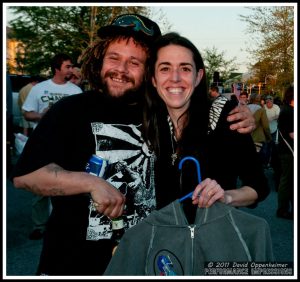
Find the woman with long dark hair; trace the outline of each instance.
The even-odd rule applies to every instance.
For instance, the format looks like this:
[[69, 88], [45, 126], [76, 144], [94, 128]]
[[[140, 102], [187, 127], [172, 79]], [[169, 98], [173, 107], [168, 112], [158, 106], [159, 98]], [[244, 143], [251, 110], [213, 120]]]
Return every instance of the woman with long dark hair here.
[[[230, 130], [230, 124], [226, 119], [233, 106], [229, 101], [223, 100], [217, 104], [209, 102], [208, 95], [205, 67], [200, 53], [192, 42], [176, 33], [169, 33], [156, 40], [150, 59], [150, 82], [146, 96], [146, 106], [144, 118], [144, 136], [157, 155], [156, 176], [157, 174], [156, 195], [158, 208], [165, 206], [172, 201], [193, 191], [192, 201], [195, 206], [208, 207], [218, 200], [234, 206], [250, 206], [266, 198], [269, 192], [268, 185], [258, 158], [257, 157], [254, 144], [249, 134], [243, 134]], [[195, 157], [200, 163], [202, 177], [203, 181], [198, 185], [194, 163], [189, 162], [181, 168], [181, 176], [178, 167], [179, 160], [187, 156]], [[187, 199], [186, 209], [188, 214], [192, 214], [191, 204]], [[237, 188], [239, 182], [242, 187]]]

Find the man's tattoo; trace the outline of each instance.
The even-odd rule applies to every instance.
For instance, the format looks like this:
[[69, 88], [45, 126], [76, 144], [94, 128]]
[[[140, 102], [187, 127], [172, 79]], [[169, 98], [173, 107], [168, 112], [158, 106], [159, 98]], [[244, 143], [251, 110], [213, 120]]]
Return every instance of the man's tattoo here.
[[49, 195], [44, 195], [44, 189], [39, 188], [39, 186], [35, 185], [31, 186], [28, 186], [24, 187], [26, 190], [38, 195], [51, 196], [63, 196], [67, 194], [61, 189], [59, 188], [53, 188], [49, 190]]
[[59, 172], [64, 171], [66, 172], [63, 168], [57, 165], [52, 163], [52, 164], [47, 165], [46, 168], [47, 168], [49, 172], [54, 172], [56, 177], [57, 177]]
[[[52, 188], [48, 190], [49, 194], [47, 195], [44, 194], [44, 192], [46, 191], [35, 184], [30, 187], [31, 186], [26, 185], [25, 189], [36, 194], [40, 195], [51, 196], [61, 196], [66, 195], [66, 194], [63, 189], [59, 188]], [[68, 173], [68, 172], [58, 165], [52, 163], [46, 166], [45, 167], [49, 173], [54, 173], [56, 178], [57, 176], [58, 178], [58, 173], [62, 171], [66, 172], [64, 173]]]

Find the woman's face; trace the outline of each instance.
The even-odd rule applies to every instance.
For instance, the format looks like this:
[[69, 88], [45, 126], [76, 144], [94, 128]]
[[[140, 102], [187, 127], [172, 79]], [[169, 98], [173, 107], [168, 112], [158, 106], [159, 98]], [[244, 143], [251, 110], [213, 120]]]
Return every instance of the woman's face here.
[[176, 111], [182, 113], [189, 108], [190, 98], [195, 88], [200, 82], [203, 75], [203, 70], [196, 71], [196, 66], [194, 61], [192, 52], [187, 48], [177, 45], [169, 45], [158, 50], [157, 59], [155, 66], [155, 72], [152, 78], [152, 82], [162, 100], [164, 101], [169, 111]]

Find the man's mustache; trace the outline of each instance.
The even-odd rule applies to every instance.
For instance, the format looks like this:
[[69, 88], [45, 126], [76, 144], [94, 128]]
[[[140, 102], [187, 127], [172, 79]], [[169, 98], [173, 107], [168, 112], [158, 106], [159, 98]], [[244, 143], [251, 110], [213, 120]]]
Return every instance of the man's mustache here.
[[105, 74], [104, 78], [115, 78], [123, 81], [130, 82], [134, 84], [135, 82], [135, 80], [133, 78], [128, 76], [124, 74], [119, 75], [117, 72], [111, 71]]

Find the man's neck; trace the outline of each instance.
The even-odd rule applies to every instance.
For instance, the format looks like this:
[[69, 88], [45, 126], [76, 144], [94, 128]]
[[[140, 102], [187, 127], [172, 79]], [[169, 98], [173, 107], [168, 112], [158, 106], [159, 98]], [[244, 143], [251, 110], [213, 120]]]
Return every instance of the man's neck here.
[[52, 79], [52, 81], [56, 84], [61, 84], [59, 85], [65, 84], [68, 82], [63, 78], [56, 76], [55, 75]]

